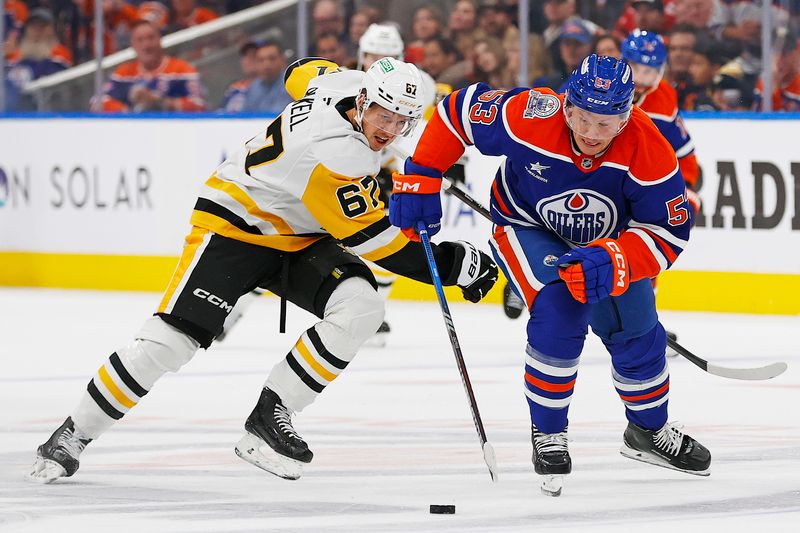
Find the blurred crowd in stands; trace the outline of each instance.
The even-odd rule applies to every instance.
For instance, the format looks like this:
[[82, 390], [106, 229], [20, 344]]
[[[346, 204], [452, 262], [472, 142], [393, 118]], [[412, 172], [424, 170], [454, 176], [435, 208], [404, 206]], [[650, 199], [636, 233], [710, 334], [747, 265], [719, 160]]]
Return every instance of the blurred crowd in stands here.
[[[427, 72], [435, 81], [456, 89], [482, 80], [497, 89], [518, 86], [521, 54], [527, 54], [526, 84], [560, 90], [567, 76], [591, 52], [620, 57], [620, 43], [635, 27], [662, 35], [669, 51], [664, 77], [678, 91], [680, 109], [734, 111], [761, 109], [762, 0], [530, 0], [528, 50], [520, 50], [518, 0], [453, 0], [431, 1], [309, 0], [309, 55], [322, 56], [349, 68], [357, 67], [359, 41], [371, 23], [395, 24], [404, 42], [403, 57]], [[103, 0], [104, 25], [102, 40], [105, 55], [132, 46], [137, 59], [119, 66], [107, 81], [103, 97], [92, 101], [91, 110], [104, 112], [179, 111], [220, 110], [228, 112], [280, 111], [290, 99], [283, 86], [283, 73], [295, 42], [245, 40], [240, 46], [241, 80], [232, 80], [221, 101], [208, 101], [198, 72], [190, 62], [164, 54], [160, 37], [264, 2], [252, 0]], [[5, 82], [8, 111], [27, 108], [20, 90], [26, 83], [94, 58], [95, 29], [93, 17], [95, 0], [2, 0], [5, 6], [3, 51], [6, 63]], [[796, 29], [800, 20], [800, 0], [773, 0], [771, 7], [774, 59], [772, 67], [772, 108], [777, 111], [800, 111], [800, 51]]]

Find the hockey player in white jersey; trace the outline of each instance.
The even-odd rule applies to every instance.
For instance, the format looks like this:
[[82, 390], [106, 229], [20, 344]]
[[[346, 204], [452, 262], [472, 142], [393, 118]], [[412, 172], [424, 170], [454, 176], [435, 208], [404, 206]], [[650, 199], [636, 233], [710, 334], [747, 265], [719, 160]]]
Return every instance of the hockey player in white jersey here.
[[[374, 277], [358, 255], [392, 271], [423, 282], [431, 283], [423, 247], [390, 224], [378, 196], [375, 178], [380, 162], [380, 151], [401, 135], [411, 132], [423, 109], [417, 68], [389, 57], [377, 61], [367, 72], [349, 71], [313, 78], [304, 97], [292, 103], [260, 133], [248, 141], [240, 151], [218, 167], [205, 184], [195, 206], [182, 256], [155, 315], [147, 320], [130, 344], [111, 355], [91, 379], [76, 409], [38, 450], [30, 478], [46, 483], [76, 473], [80, 455], [89, 442], [99, 437], [143, 398], [161, 376], [186, 364], [200, 348], [208, 348], [221, 331], [228, 312], [239, 297], [260, 285], [318, 316], [320, 321], [301, 334], [284, 359], [273, 367], [245, 424], [245, 432], [234, 451], [245, 460], [282, 478], [297, 479], [314, 455], [292, 425], [292, 415], [309, 405], [347, 366], [365, 340], [375, 333], [384, 316], [384, 301], [377, 295]], [[496, 281], [498, 269], [492, 260], [469, 243], [458, 241], [435, 245], [434, 256], [447, 285], [458, 285], [467, 299], [478, 302]]]

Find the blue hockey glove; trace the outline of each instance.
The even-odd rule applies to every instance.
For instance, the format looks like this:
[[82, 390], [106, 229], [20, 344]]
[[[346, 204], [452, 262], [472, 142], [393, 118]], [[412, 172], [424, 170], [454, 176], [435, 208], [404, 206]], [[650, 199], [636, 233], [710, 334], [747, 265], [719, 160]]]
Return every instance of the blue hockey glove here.
[[617, 296], [623, 294], [629, 286], [630, 274], [626, 254], [614, 239], [602, 239], [591, 243], [586, 247], [573, 250], [558, 258], [559, 275], [565, 282], [572, 296], [579, 302], [592, 304], [610, 296]]
[[433, 170], [414, 163], [409, 158], [405, 165], [405, 174], [393, 173], [393, 190], [389, 202], [389, 214], [390, 222], [395, 226], [400, 228], [406, 236], [415, 241], [419, 241], [419, 237], [416, 232], [417, 222], [422, 221], [426, 226], [429, 236], [433, 236], [440, 230], [442, 213], [440, 192], [441, 186], [441, 175]]

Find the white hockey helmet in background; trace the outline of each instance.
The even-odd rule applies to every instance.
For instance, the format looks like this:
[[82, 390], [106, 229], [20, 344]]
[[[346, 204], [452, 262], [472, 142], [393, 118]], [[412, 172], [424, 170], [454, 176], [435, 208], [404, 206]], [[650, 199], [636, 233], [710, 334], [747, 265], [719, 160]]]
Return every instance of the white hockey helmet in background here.
[[359, 96], [363, 98], [363, 103], [357, 107], [356, 119], [360, 125], [364, 113], [372, 104], [376, 104], [388, 110], [407, 118], [406, 127], [399, 133], [404, 136], [409, 134], [421, 117], [428, 100], [422, 78], [416, 66], [390, 57], [385, 57], [375, 62], [365, 73], [362, 87]]
[[383, 57], [392, 57], [399, 60], [403, 58], [404, 43], [398, 29], [394, 26], [389, 24], [382, 25], [373, 23], [368, 28], [359, 40], [358, 61], [357, 69], [362, 70], [364, 63], [364, 54], [371, 54]]

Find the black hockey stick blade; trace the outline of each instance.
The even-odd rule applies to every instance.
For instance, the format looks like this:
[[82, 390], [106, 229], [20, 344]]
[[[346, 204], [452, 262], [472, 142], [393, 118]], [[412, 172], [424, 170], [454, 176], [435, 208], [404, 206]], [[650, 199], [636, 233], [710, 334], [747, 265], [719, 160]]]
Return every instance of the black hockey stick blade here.
[[788, 367], [786, 363], [782, 362], [773, 363], [765, 366], [752, 368], [732, 368], [716, 365], [705, 360], [694, 354], [685, 348], [673, 339], [667, 338], [667, 345], [679, 354], [703, 370], [711, 374], [730, 379], [759, 381], [771, 379], [784, 373]]

